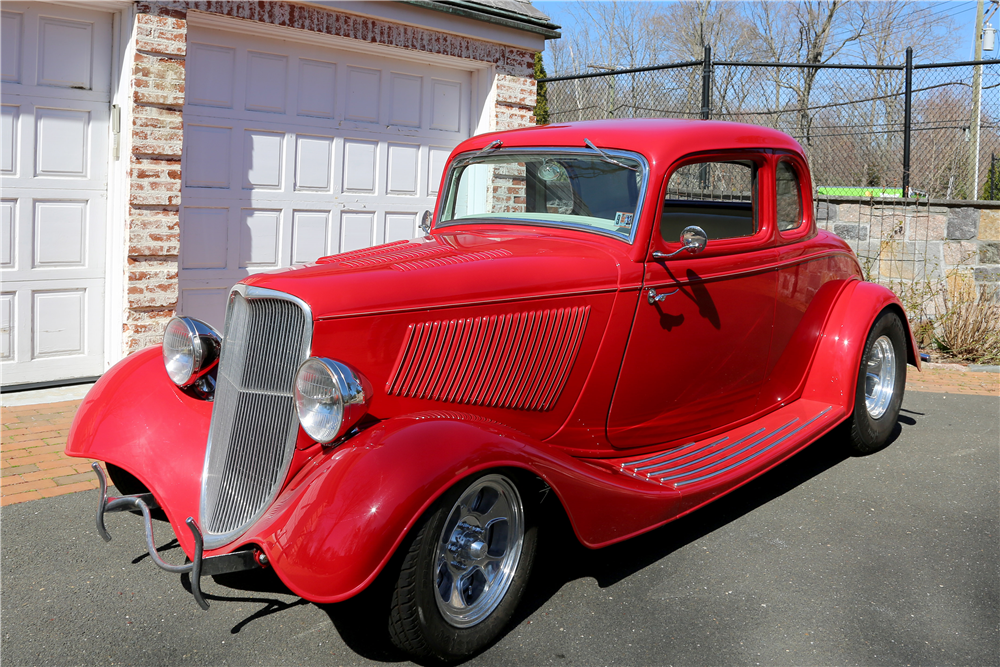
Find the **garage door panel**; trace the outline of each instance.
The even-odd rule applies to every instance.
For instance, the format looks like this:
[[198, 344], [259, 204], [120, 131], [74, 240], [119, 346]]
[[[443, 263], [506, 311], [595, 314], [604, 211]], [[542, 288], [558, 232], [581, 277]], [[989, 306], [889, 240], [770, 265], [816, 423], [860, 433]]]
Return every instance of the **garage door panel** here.
[[284, 114], [286, 110], [288, 71], [288, 57], [284, 55], [249, 51], [247, 55], [245, 109], [249, 111]]
[[454, 81], [434, 79], [432, 83], [432, 93], [430, 97], [430, 116], [431, 120], [430, 129], [458, 133], [462, 128], [462, 87], [460, 83]]
[[193, 286], [181, 290], [179, 302], [179, 309], [185, 316], [192, 317], [207, 322], [219, 331], [223, 331], [224, 317], [229, 289], [224, 287], [208, 286], [201, 287]]
[[[188, 100], [185, 106], [184, 188], [181, 215], [181, 313], [193, 316], [213, 307], [224, 308], [226, 290], [241, 278], [258, 271], [315, 261], [318, 257], [418, 235], [419, 215], [433, 206], [443, 166], [452, 148], [469, 135], [471, 73], [405, 60], [195, 26], [189, 31]], [[213, 72], [235, 78], [235, 84], [219, 95], [209, 83]], [[211, 148], [205, 137], [212, 132], [225, 134]], [[237, 157], [225, 162], [224, 145]], [[221, 311], [211, 316], [221, 324]]]
[[279, 265], [281, 230], [281, 210], [244, 209], [241, 211], [242, 223], [240, 229], [241, 244], [239, 268], [274, 268]]
[[4, 291], [0, 298], [0, 320], [6, 319], [0, 342], [0, 363], [4, 384], [14, 384], [101, 374], [104, 360], [94, 349], [103, 347], [103, 319], [104, 287], [102, 279], [83, 280], [61, 280], [4, 282]]
[[230, 188], [230, 160], [233, 129], [229, 127], [186, 125], [185, 134], [183, 174], [185, 186], [197, 188]]
[[88, 201], [36, 201], [34, 206], [33, 229], [33, 267], [38, 268], [56, 268], [85, 266], [88, 242]]
[[418, 191], [419, 176], [418, 171], [420, 146], [412, 144], [401, 144], [389, 143], [387, 147], [386, 173], [386, 193], [416, 195]]
[[0, 109], [0, 146], [0, 174], [13, 176], [18, 172], [18, 154], [17, 147], [19, 112], [19, 105], [12, 105], [4, 104]]
[[38, 83], [43, 85], [73, 88], [91, 89], [93, 85], [92, 74], [92, 60], [94, 33], [94, 25], [88, 22], [42, 16], [39, 21]]
[[375, 123], [379, 123], [381, 92], [381, 70], [354, 66], [347, 66], [347, 87], [345, 92], [346, 102], [346, 109], [345, 118], [349, 120]]
[[301, 58], [298, 60], [297, 103], [297, 115], [301, 117], [333, 118], [335, 113], [336, 95], [337, 63]]
[[108, 134], [111, 70], [111, 14], [77, 6], [4, 2], [2, 20], [3, 96], [0, 162], [4, 197], [0, 204], [0, 266], [4, 290], [0, 300], [2, 374], [5, 385], [101, 374], [104, 369], [104, 299], [105, 243], [107, 231]]
[[412, 239], [417, 233], [417, 217], [416, 213], [398, 213], [387, 212], [385, 215], [385, 231], [384, 236], [381, 240], [382, 243], [389, 243], [395, 241]]
[[15, 309], [14, 299], [16, 295], [12, 292], [0, 293], [0, 362], [13, 360], [14, 357], [15, 335], [14, 319]]
[[390, 77], [390, 102], [388, 124], [414, 127], [419, 128], [422, 124], [422, 103], [422, 97], [423, 77], [396, 72], [391, 72]]
[[227, 248], [228, 247], [230, 208], [223, 208], [184, 207], [185, 226], [180, 241], [180, 268], [185, 269], [226, 269], [228, 263]]
[[3, 82], [21, 83], [21, 48], [23, 17], [22, 13], [3, 11], [0, 15], [0, 73]]
[[33, 291], [32, 325], [33, 333], [32, 359], [36, 359], [59, 356], [84, 355], [86, 351], [86, 319], [87, 289], [62, 289], [62, 290]]
[[17, 201], [13, 199], [0, 200], [0, 268], [9, 269], [15, 269], [16, 227], [16, 211]]
[[296, 151], [294, 187], [297, 192], [309, 191], [322, 192], [330, 192], [333, 184], [332, 171], [334, 147], [334, 138], [299, 134], [295, 137]]
[[88, 174], [89, 157], [90, 113], [84, 110], [73, 110], [36, 107], [35, 114], [36, 125], [35, 144], [36, 161], [35, 176], [73, 177], [86, 178]]
[[331, 211], [294, 210], [292, 214], [291, 247], [290, 264], [297, 264], [309, 263], [329, 253], [329, 239], [334, 235], [339, 239], [339, 227], [335, 230], [330, 230]]
[[342, 233], [338, 252], [347, 252], [372, 246], [375, 242], [375, 212], [342, 211], [340, 215]]
[[189, 43], [187, 53], [187, 61], [198, 65], [188, 67], [185, 76], [185, 104], [224, 108], [233, 108], [235, 74], [236, 50], [230, 47], [201, 43]]
[[438, 193], [441, 181], [444, 171], [451, 149], [437, 146], [432, 146], [428, 148], [428, 174], [427, 191], [429, 195], [436, 196]]
[[280, 190], [282, 186], [283, 160], [282, 159], [285, 136], [283, 132], [269, 132], [257, 130], [244, 130], [243, 137], [243, 189], [256, 190], [260, 189], [271, 190]]
[[343, 183], [342, 190], [347, 193], [367, 193], [374, 194], [376, 190], [376, 159], [379, 146], [378, 142], [355, 139], [344, 139], [344, 144], [342, 165]]

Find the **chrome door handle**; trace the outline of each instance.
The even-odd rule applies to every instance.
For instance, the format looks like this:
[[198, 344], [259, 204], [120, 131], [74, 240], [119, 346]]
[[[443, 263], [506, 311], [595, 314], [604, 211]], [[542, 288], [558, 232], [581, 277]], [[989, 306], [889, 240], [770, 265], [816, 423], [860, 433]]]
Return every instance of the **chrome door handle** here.
[[672, 291], [659, 294], [657, 292], [654, 288], [648, 288], [646, 292], [647, 299], [650, 305], [654, 305], [658, 302], [664, 301], [667, 297], [676, 293], [681, 290], [679, 288]]

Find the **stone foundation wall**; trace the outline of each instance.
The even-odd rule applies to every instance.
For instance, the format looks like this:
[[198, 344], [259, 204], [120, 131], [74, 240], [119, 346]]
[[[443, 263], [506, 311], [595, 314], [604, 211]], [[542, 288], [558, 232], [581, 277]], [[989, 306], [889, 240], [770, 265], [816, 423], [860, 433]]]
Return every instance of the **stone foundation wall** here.
[[868, 279], [884, 283], [901, 282], [905, 283], [946, 281], [953, 287], [959, 282], [993, 294], [1000, 302], [1000, 202], [948, 201], [926, 201], [904, 204], [897, 200], [824, 197], [816, 203], [817, 225], [844, 238], [857, 252]]

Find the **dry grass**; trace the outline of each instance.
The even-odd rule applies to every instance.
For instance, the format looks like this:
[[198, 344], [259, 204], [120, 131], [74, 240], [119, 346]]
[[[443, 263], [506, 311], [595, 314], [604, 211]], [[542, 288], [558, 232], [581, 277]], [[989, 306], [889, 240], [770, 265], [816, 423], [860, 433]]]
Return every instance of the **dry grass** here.
[[976, 363], [993, 364], [1000, 363], [1000, 305], [997, 301], [997, 290], [977, 290], [973, 283], [955, 282], [950, 290], [942, 290], [944, 311], [937, 321], [937, 336], [935, 341], [939, 348], [956, 357]]

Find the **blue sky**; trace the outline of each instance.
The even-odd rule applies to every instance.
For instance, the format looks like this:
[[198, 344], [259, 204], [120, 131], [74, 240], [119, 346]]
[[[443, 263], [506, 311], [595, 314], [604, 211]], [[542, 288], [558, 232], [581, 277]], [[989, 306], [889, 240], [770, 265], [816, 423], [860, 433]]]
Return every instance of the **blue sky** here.
[[[977, 2], [973, 0], [930, 0], [926, 3], [934, 13], [941, 13], [952, 18], [961, 39], [948, 60], [959, 61], [971, 60], [973, 55], [973, 44]], [[532, 4], [548, 15], [556, 23], [563, 26], [563, 34], [567, 37], [571, 36], [573, 31], [578, 29], [568, 11], [575, 3], [562, 1], [532, 0]], [[1000, 12], [990, 21], [994, 27], [1000, 29]], [[999, 50], [984, 53], [984, 58], [996, 58]], [[989, 16], [990, 2], [986, 1], [986, 15]]]

